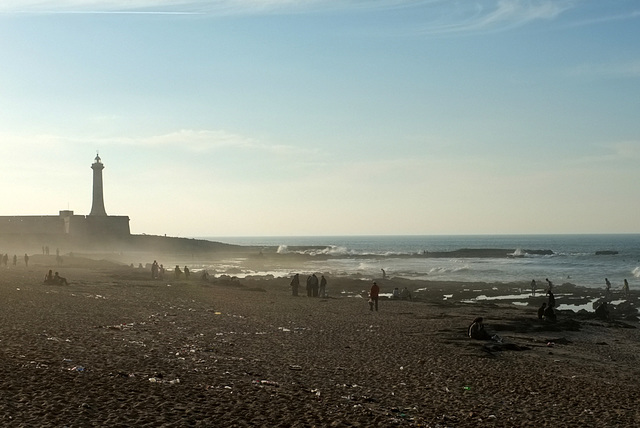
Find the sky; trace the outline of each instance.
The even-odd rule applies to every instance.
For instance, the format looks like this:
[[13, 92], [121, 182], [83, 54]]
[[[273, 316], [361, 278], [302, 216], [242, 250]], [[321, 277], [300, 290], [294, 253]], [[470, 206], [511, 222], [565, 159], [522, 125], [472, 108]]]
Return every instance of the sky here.
[[132, 233], [189, 237], [239, 236], [639, 233], [640, 201], [640, 2], [629, 0], [1, 0], [0, 21], [0, 215], [56, 215], [63, 209], [87, 216], [92, 208], [92, 164], [98, 152], [104, 165], [104, 203], [108, 215], [129, 215]]

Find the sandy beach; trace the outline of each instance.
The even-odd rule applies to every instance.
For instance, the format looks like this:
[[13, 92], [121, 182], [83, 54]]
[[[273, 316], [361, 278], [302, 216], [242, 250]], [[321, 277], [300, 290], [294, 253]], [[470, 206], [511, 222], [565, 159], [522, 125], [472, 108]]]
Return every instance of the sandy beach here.
[[[0, 270], [0, 418], [3, 427], [166, 426], [378, 427], [398, 426], [449, 427], [482, 426], [518, 427], [523, 426], [635, 426], [640, 417], [637, 404], [640, 397], [640, 336], [636, 317], [618, 313], [611, 322], [568, 311], [560, 311], [556, 325], [538, 321], [536, 311], [545, 296], [530, 298], [525, 306], [501, 300], [472, 300], [476, 295], [512, 295], [513, 287], [500, 284], [380, 280], [382, 293], [390, 293], [394, 287], [422, 290], [413, 301], [381, 299], [379, 312], [372, 312], [363, 296], [371, 282], [354, 277], [329, 278], [328, 298], [292, 297], [288, 278], [204, 279], [200, 278], [152, 280], [149, 271], [100, 261], [79, 263], [58, 269], [69, 281], [69, 286], [42, 284], [49, 260], [35, 258], [28, 268], [13, 265]], [[466, 335], [467, 326], [477, 316], [483, 316], [488, 330], [500, 336], [502, 342], [471, 340]], [[558, 303], [590, 300], [595, 290], [558, 286]], [[637, 295], [632, 295], [628, 305], [636, 304]]]

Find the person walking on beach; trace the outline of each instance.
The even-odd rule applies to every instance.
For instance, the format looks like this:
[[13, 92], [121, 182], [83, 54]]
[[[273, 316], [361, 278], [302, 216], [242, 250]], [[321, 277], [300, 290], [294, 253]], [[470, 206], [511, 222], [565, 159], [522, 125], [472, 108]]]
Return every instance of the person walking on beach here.
[[176, 279], [179, 279], [182, 273], [182, 272], [179, 266], [177, 264], [174, 270], [174, 274]]
[[548, 291], [551, 291], [553, 288], [553, 283], [547, 278], [545, 279], [548, 284]]
[[326, 293], [326, 289], [327, 281], [323, 274], [321, 276], [319, 288], [319, 297], [324, 298]]
[[611, 290], [611, 284], [607, 277], [606, 279], [605, 277], [605, 281], [606, 289], [605, 291], [607, 295], [610, 294]]
[[24, 256], [25, 266], [28, 267], [29, 257], [27, 253], [26, 252]]
[[535, 279], [532, 279], [531, 283], [530, 287], [531, 285], [532, 296], [535, 297], [536, 290], [537, 286]]
[[298, 296], [299, 282], [299, 275], [297, 272], [293, 277], [290, 283], [290, 284], [292, 291], [292, 295], [294, 296]]
[[624, 279], [623, 292], [623, 293], [626, 299], [627, 298], [629, 297], [629, 285], [627, 279]]
[[546, 302], [543, 302], [541, 306], [538, 310], [537, 315], [538, 313], [538, 319], [542, 320], [546, 309]]
[[184, 269], [185, 279], [189, 279], [190, 275], [190, 271], [188, 267], [185, 264]]
[[490, 335], [486, 331], [484, 326], [482, 317], [478, 317], [473, 320], [472, 324], [468, 328], [468, 336], [473, 339], [480, 340], [487, 340], [491, 339]]
[[379, 293], [380, 289], [376, 282], [373, 282], [373, 283], [370, 290], [369, 296], [371, 304], [370, 305], [370, 309], [372, 312], [374, 307], [375, 307], [375, 311], [378, 311], [378, 305]]

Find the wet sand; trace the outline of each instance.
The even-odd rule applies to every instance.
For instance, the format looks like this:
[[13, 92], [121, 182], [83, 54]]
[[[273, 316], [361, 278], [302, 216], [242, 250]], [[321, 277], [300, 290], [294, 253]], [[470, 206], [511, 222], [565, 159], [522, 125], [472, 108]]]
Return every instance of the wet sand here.
[[[515, 285], [418, 282], [392, 279], [380, 281], [382, 292], [390, 293], [394, 287], [423, 290], [411, 301], [380, 299], [380, 312], [371, 312], [361, 293], [369, 288], [369, 283], [355, 278], [329, 278], [329, 298], [292, 297], [286, 278], [254, 278], [235, 280], [152, 280], [147, 270], [122, 268], [103, 261], [59, 269], [71, 284], [66, 287], [41, 283], [48, 265], [0, 269], [0, 423], [6, 427], [169, 426], [371, 427], [406, 426], [454, 427], [477, 426], [634, 426], [639, 419], [640, 336], [637, 319], [620, 314], [611, 322], [562, 311], [557, 324], [542, 323], [535, 314], [544, 296], [528, 299], [526, 307], [499, 300], [466, 301], [480, 295], [513, 294]], [[502, 343], [468, 340], [465, 329], [475, 316], [484, 316], [488, 329], [502, 338]], [[568, 286], [557, 288], [558, 300], [589, 301], [594, 291]]]

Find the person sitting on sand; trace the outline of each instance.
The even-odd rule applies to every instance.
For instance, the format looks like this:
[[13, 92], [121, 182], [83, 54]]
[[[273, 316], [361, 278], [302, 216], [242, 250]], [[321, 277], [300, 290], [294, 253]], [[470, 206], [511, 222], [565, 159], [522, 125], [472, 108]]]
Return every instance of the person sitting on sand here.
[[53, 280], [55, 284], [62, 285], [68, 285], [67, 279], [63, 277], [60, 277], [58, 272], [55, 272]]
[[392, 296], [393, 299], [399, 299], [400, 297], [400, 291], [398, 287], [394, 288]]
[[608, 307], [607, 302], [602, 302], [602, 304], [597, 307], [595, 311], [595, 316], [600, 319], [607, 321], [609, 320], [609, 311]]
[[487, 340], [491, 339], [490, 335], [486, 331], [484, 326], [482, 317], [477, 317], [468, 328], [468, 336], [473, 339], [480, 340]]
[[203, 269], [200, 276], [200, 279], [203, 280], [207, 281], [209, 277], [209, 276], [207, 271]]
[[547, 306], [544, 311], [543, 316], [544, 314], [544, 319], [551, 322], [556, 322], [557, 318], [556, 314], [552, 306]]
[[544, 315], [545, 310], [547, 305], [546, 302], [543, 302], [541, 306], [538, 310], [538, 319], [542, 320]]
[[49, 284], [53, 284], [54, 282], [54, 276], [52, 270], [50, 269], [44, 278], [44, 283]]

